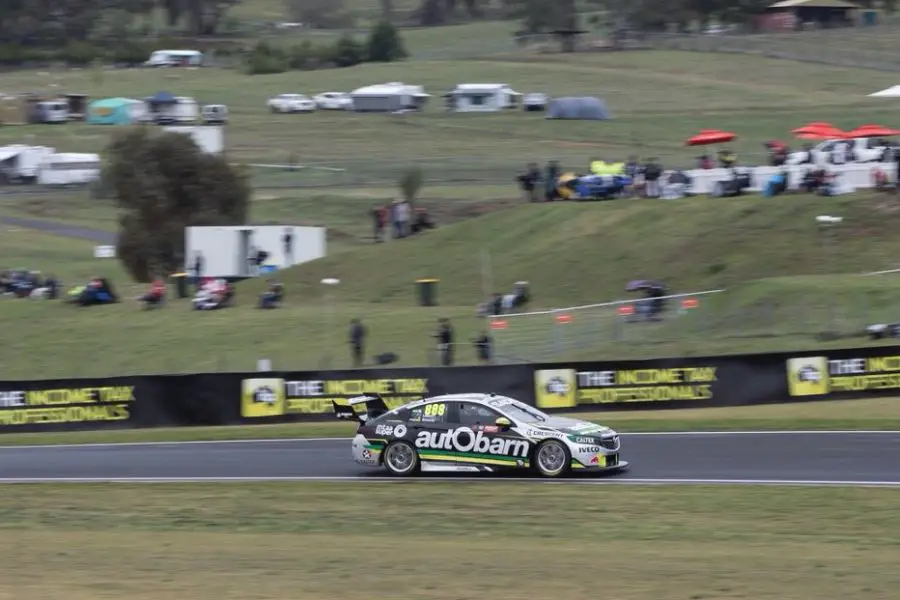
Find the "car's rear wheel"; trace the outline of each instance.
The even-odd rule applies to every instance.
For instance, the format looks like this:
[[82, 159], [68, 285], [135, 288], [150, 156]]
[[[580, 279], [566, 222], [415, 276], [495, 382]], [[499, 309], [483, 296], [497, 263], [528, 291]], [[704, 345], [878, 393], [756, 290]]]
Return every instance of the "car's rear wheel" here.
[[570, 469], [571, 455], [565, 444], [558, 440], [554, 439], [550, 439], [543, 442], [536, 448], [534, 458], [534, 465], [539, 474], [544, 477], [558, 477], [567, 473]]
[[418, 454], [414, 446], [407, 441], [399, 440], [391, 442], [385, 449], [383, 456], [383, 465], [390, 474], [396, 476], [409, 476], [417, 473], [420, 467], [420, 462]]

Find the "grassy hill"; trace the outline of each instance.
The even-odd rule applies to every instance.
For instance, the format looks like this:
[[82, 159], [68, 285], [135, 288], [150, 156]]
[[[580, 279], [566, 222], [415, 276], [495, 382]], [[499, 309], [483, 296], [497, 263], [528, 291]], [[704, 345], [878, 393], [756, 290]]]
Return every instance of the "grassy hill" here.
[[[20, 72], [4, 74], [4, 92], [76, 90], [94, 97], [150, 95], [160, 89], [195, 97], [201, 103], [227, 103], [230, 117], [225, 140], [232, 159], [252, 163], [283, 163], [292, 156], [301, 163], [345, 170], [314, 183], [394, 182], [399, 172], [414, 163], [424, 166], [431, 180], [450, 177], [458, 180], [506, 182], [527, 163], [555, 158], [581, 169], [594, 155], [621, 160], [629, 154], [660, 157], [667, 165], [693, 165], [700, 150], [683, 146], [686, 138], [705, 128], [729, 129], [740, 137], [733, 147], [748, 162], [764, 160], [764, 140], [789, 138], [791, 129], [809, 121], [824, 120], [849, 129], [872, 121], [890, 126], [896, 115], [892, 103], [864, 96], [886, 86], [883, 72], [833, 67], [739, 55], [729, 56], [683, 52], [636, 51], [616, 53], [582, 53], [569, 56], [513, 52], [480, 60], [446, 60], [418, 61], [266, 76], [251, 76], [230, 69], [177, 70], [115, 70], [97, 78], [92, 70], [53, 71], [41, 74]], [[278, 93], [340, 91], [384, 81], [403, 81], [422, 85], [436, 96], [464, 81], [506, 82], [522, 92], [544, 91], [552, 95], [601, 95], [615, 118], [611, 122], [548, 121], [539, 114], [513, 111], [502, 114], [448, 114], [437, 96], [423, 113], [402, 116], [325, 112], [306, 115], [272, 115], [266, 108], [266, 99]], [[106, 145], [113, 128], [73, 123], [68, 125], [7, 127], [0, 130], [0, 143], [23, 142], [53, 146], [62, 151], [95, 151]], [[309, 182], [311, 171], [286, 173], [268, 170], [256, 180], [256, 184], [298, 185]]]
[[[858, 334], [867, 322], [891, 318], [900, 293], [891, 277], [860, 277], [852, 273], [894, 267], [900, 244], [894, 233], [900, 223], [895, 196], [858, 195], [831, 199], [797, 196], [776, 198], [694, 199], [673, 202], [640, 200], [590, 204], [529, 205], [497, 211], [406, 240], [350, 249], [282, 273], [287, 289], [287, 305], [279, 311], [259, 311], [252, 307], [263, 282], [249, 281], [239, 285], [237, 308], [205, 314], [191, 312], [184, 300], [158, 311], [143, 312], [130, 299], [119, 306], [77, 309], [53, 303], [4, 300], [6, 342], [0, 352], [7, 377], [117, 374], [139, 372], [253, 369], [256, 358], [268, 357], [280, 368], [346, 366], [345, 330], [348, 319], [360, 316], [370, 328], [369, 354], [387, 351], [399, 352], [402, 364], [424, 364], [432, 359], [430, 334], [438, 317], [448, 316], [455, 322], [462, 361], [475, 359], [467, 340], [485, 324], [475, 316], [475, 304], [483, 298], [483, 251], [489, 251], [492, 288], [504, 292], [519, 278], [532, 282], [535, 308], [569, 306], [627, 297], [622, 289], [630, 278], [659, 278], [677, 292], [727, 287], [731, 292], [702, 303], [701, 308], [685, 317], [617, 332], [612, 310], [577, 311], [570, 330], [552, 330], [551, 318], [533, 318], [497, 335], [498, 351], [521, 358], [549, 358], [548, 341], [562, 342], [557, 356], [590, 358], [797, 348], [823, 344], [822, 332], [836, 330], [839, 335]], [[114, 262], [90, 260], [90, 244], [74, 241], [51, 244], [26, 232], [3, 249], [18, 264], [57, 272], [70, 282], [99, 272], [116, 280], [126, 296], [136, 295]], [[831, 258], [824, 260], [815, 215], [840, 214], [846, 219], [836, 236]], [[413, 280], [425, 276], [440, 278], [439, 308], [417, 308]], [[341, 281], [330, 298], [323, 295], [322, 277], [339, 277]], [[831, 344], [862, 343], [833, 337]]]

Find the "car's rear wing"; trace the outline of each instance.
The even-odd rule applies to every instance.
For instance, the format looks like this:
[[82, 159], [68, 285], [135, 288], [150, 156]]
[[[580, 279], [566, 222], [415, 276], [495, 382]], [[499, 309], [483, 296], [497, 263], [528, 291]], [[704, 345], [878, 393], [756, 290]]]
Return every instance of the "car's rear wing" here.
[[[383, 398], [377, 394], [369, 394], [348, 399], [346, 404], [340, 404], [336, 401], [332, 399], [336, 418], [346, 420], [358, 420], [361, 424], [388, 411], [388, 408]], [[359, 412], [354, 408], [359, 405], [364, 405], [364, 410]]]

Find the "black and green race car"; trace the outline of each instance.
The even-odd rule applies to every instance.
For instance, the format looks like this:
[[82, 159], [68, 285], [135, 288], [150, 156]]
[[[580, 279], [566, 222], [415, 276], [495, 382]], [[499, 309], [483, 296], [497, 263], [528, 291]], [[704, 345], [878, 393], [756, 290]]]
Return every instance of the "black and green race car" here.
[[351, 399], [348, 404], [333, 403], [337, 418], [358, 420], [359, 426], [352, 443], [352, 457], [360, 465], [384, 468], [394, 476], [410, 476], [422, 472], [493, 472], [509, 469], [531, 470], [545, 477], [558, 477], [574, 471], [622, 472], [629, 464], [619, 459], [620, 437], [611, 429], [594, 423], [550, 415], [512, 398], [490, 394], [471, 393], [446, 395], [420, 399], [389, 411], [381, 396], [371, 395]]

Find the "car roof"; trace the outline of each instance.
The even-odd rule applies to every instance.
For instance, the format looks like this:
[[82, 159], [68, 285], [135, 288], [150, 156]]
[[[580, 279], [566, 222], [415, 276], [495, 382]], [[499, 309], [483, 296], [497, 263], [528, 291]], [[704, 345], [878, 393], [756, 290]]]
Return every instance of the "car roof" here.
[[414, 401], [406, 404], [401, 408], [412, 408], [429, 403], [454, 401], [459, 402], [470, 402], [487, 405], [491, 401], [495, 402], [499, 401], [503, 404], [516, 402], [514, 399], [504, 396], [494, 394], [482, 393], [460, 393], [458, 394], [448, 394], [429, 397]]

